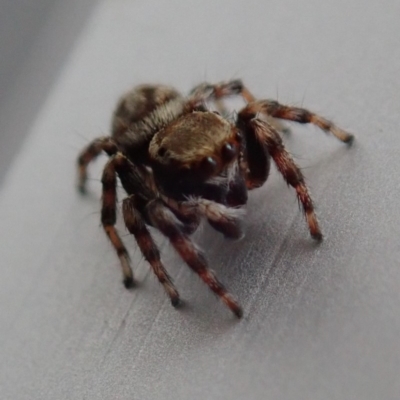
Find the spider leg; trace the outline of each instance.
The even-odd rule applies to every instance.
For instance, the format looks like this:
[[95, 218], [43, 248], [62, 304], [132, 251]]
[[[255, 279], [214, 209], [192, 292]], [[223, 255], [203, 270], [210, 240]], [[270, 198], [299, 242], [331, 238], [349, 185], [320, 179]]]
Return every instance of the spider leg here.
[[232, 312], [239, 318], [243, 315], [241, 307], [234, 298], [224, 287], [212, 271], [208, 268], [207, 261], [201, 253], [195, 246], [187, 235], [184, 234], [177, 223], [177, 219], [171, 210], [158, 198], [147, 205], [148, 217], [153, 224], [168, 238], [175, 249], [192, 270], [198, 274], [201, 279], [205, 282], [214, 293], [218, 295], [224, 304], [229, 307]]
[[202, 198], [191, 198], [187, 201], [179, 202], [175, 201], [170, 198], [164, 198], [164, 202], [174, 211], [184, 216], [189, 216], [193, 214], [205, 217], [213, 228], [222, 233], [225, 237], [233, 239], [240, 239], [243, 235], [239, 218], [243, 215], [245, 211], [239, 208], [228, 207], [214, 201]]
[[[279, 134], [271, 124], [254, 116], [252, 119], [243, 119], [242, 112], [239, 115], [238, 124], [242, 126], [249, 137], [253, 136], [253, 140], [255, 139], [258, 143], [258, 148], [255, 148], [259, 155], [262, 151], [264, 159], [262, 159], [259, 167], [255, 172], [255, 181], [260, 182], [260, 171], [266, 168], [266, 161], [270, 154], [276, 165], [278, 170], [282, 175], [286, 182], [295, 189], [299, 201], [302, 205], [309, 228], [311, 236], [317, 240], [322, 240], [322, 235], [314, 209], [314, 205], [304, 180], [303, 174], [286, 149]], [[252, 176], [251, 167], [255, 165], [255, 161], [248, 164], [250, 168], [249, 177], [251, 180]], [[252, 157], [255, 157], [255, 153], [248, 153], [249, 162]], [[268, 164], [267, 170], [270, 170]]]
[[201, 220], [201, 216], [194, 210], [188, 210], [188, 212], [183, 212], [178, 208], [171, 208], [172, 211], [182, 224], [182, 230], [184, 234], [190, 235], [195, 232], [200, 224]]
[[199, 214], [207, 218], [209, 224], [216, 230], [222, 233], [226, 237], [232, 239], [240, 239], [243, 235], [243, 234], [240, 222], [240, 217], [244, 215], [245, 211], [244, 209], [228, 207], [222, 204], [203, 198], [196, 198], [198, 199], [193, 199], [188, 202], [187, 206], [195, 208]]
[[126, 288], [133, 286], [133, 273], [130, 264], [129, 255], [115, 227], [116, 219], [116, 210], [117, 196], [116, 192], [117, 178], [117, 172], [118, 164], [120, 157], [118, 152], [116, 155], [112, 156], [105, 166], [102, 177], [103, 193], [102, 199], [101, 220], [104, 229], [119, 257], [124, 278], [123, 281]]
[[251, 103], [241, 111], [242, 118], [250, 118], [258, 113], [261, 113], [271, 117], [292, 121], [303, 124], [308, 123], [312, 123], [327, 133], [330, 133], [343, 142], [350, 144], [354, 141], [354, 136], [338, 127], [330, 121], [320, 116], [305, 109], [283, 105], [275, 101], [269, 100], [259, 100]]
[[235, 95], [239, 95], [247, 102], [251, 102], [257, 100], [251, 93], [244, 85], [241, 80], [237, 79], [225, 82], [221, 82], [214, 84], [202, 83], [194, 87], [189, 93], [193, 96], [202, 96], [206, 100], [216, 100]]
[[[243, 83], [241, 80], [238, 79], [225, 82], [220, 82], [216, 84], [202, 83], [192, 89], [191, 94], [199, 97], [203, 96], [204, 100], [213, 100], [219, 113], [224, 116], [228, 116], [229, 113], [223, 101], [225, 98], [237, 95], [241, 96], [244, 101], [248, 103], [256, 101], [255, 97]], [[290, 132], [289, 128], [285, 126], [282, 122], [268, 115], [266, 117], [269, 123], [275, 127], [278, 131], [286, 133]]]
[[[120, 238], [115, 227], [116, 219], [116, 179], [118, 175], [125, 189], [130, 193], [135, 190], [143, 189], [139, 192], [146, 197], [142, 197], [142, 202], [147, 202], [153, 193], [146, 186], [134, 164], [129, 161], [122, 153], [116, 153], [108, 162], [104, 170], [102, 179], [103, 189], [102, 224], [120, 259], [124, 277], [124, 283], [126, 287], [132, 286], [133, 282], [133, 277], [132, 270], [129, 264], [129, 257], [125, 247]], [[123, 210], [124, 220], [129, 232], [134, 235], [139, 247], [145, 258], [149, 263], [160, 282], [171, 299], [171, 303], [175, 306], [179, 304], [179, 295], [161, 262], [159, 252], [154, 242], [136, 205], [136, 197], [132, 195], [123, 201]]]
[[102, 137], [94, 140], [87, 146], [83, 149], [79, 155], [77, 160], [78, 168], [78, 188], [82, 193], [85, 192], [85, 187], [87, 179], [87, 168], [88, 164], [92, 161], [103, 151], [104, 151], [110, 156], [114, 154], [119, 150], [117, 146], [111, 137]]
[[123, 214], [125, 223], [130, 233], [134, 235], [138, 245], [142, 253], [151, 266], [160, 283], [162, 284], [166, 292], [170, 298], [173, 306], [179, 305], [180, 301], [179, 293], [174, 286], [170, 277], [164, 267], [160, 258], [160, 253], [148, 230], [142, 217], [135, 204], [135, 197], [133, 195], [123, 200]]

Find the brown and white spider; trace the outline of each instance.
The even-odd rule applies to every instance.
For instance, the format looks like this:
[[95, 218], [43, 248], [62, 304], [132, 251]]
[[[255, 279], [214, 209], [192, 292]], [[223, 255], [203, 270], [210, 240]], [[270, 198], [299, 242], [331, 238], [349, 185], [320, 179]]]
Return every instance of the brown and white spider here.
[[[152, 226], [168, 237], [174, 248], [188, 265], [231, 310], [238, 317], [242, 317], [242, 308], [209, 268], [205, 258], [189, 237], [198, 227], [201, 219], [205, 218], [211, 226], [229, 238], [239, 238], [241, 234], [239, 219], [241, 208], [247, 201], [247, 191], [260, 187], [268, 178], [271, 158], [287, 183], [294, 188], [304, 211], [311, 235], [315, 240], [321, 240], [322, 236], [314, 210], [313, 203], [301, 171], [285, 148], [278, 132], [284, 127], [275, 118], [304, 123], [312, 123], [346, 143], [352, 143], [353, 136], [338, 128], [331, 122], [305, 109], [286, 106], [270, 100], [256, 100], [239, 79], [213, 85], [204, 83], [195, 87], [186, 98], [171, 87], [160, 85], [144, 85], [134, 88], [121, 98], [113, 115], [111, 136], [98, 138], [88, 145], [79, 155], [78, 162], [80, 191], [85, 191], [88, 164], [104, 150], [110, 158], [103, 171], [102, 180], [103, 189], [101, 219], [103, 227], [118, 255], [122, 268], [125, 287], [131, 287], [134, 282], [128, 253], [115, 227], [116, 219], [116, 189], [118, 177], [128, 197], [124, 199], [122, 208], [125, 225], [134, 236], [141, 251], [170, 298], [172, 305], [177, 306], [180, 301], [179, 294], [162, 263], [159, 251], [147, 227]], [[222, 99], [234, 95], [241, 95], [247, 104], [232, 121], [224, 117], [225, 111]], [[215, 111], [208, 107], [214, 102]]]

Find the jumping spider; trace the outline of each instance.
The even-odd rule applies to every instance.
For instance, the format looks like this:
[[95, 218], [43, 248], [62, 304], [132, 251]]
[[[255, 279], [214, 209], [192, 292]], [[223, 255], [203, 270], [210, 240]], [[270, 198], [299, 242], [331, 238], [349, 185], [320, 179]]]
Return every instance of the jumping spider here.
[[[124, 285], [128, 288], [134, 284], [128, 253], [115, 227], [117, 198], [116, 194], [117, 176], [128, 196], [123, 201], [122, 210], [126, 227], [134, 236], [141, 251], [170, 298], [172, 305], [177, 306], [180, 301], [179, 295], [161, 260], [159, 251], [146, 225], [155, 227], [165, 235], [182, 258], [221, 299], [237, 317], [242, 317], [242, 308], [209, 268], [205, 258], [188, 236], [197, 229], [202, 218], [206, 219], [213, 228], [230, 238], [237, 238], [242, 235], [239, 223], [240, 209], [247, 201], [247, 191], [260, 187], [268, 178], [271, 158], [287, 183], [294, 188], [305, 215], [312, 238], [321, 240], [322, 236], [314, 210], [314, 206], [302, 173], [285, 148], [278, 131], [284, 128], [276, 118], [301, 123], [312, 123], [346, 143], [351, 144], [353, 136], [340, 129], [331, 122], [305, 109], [286, 106], [270, 100], [256, 100], [239, 79], [213, 85], [204, 83], [195, 87], [186, 98], [172, 87], [160, 85], [142, 85], [126, 93], [119, 101], [112, 120], [112, 136], [95, 139], [83, 150], [78, 158], [79, 186], [81, 192], [85, 190], [87, 165], [103, 151], [110, 157], [104, 169], [102, 177], [103, 194], [102, 199], [101, 222], [120, 260], [124, 279]], [[240, 95], [247, 104], [237, 115], [234, 122], [228, 120], [222, 100], [233, 95]], [[214, 104], [216, 111], [209, 108], [210, 102]]]

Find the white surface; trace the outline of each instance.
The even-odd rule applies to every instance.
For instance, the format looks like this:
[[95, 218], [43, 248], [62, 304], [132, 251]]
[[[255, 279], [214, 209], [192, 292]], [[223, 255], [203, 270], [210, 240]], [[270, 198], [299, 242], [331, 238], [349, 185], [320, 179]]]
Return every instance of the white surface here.
[[33, 121], [40, 110], [51, 88], [57, 80], [59, 72], [64, 66], [74, 43], [79, 38], [81, 31], [98, 0], [42, 0], [29, 1], [25, 0], [0, 0], [0, 104], [0, 138], [1, 142], [0, 151], [0, 185], [14, 156], [32, 126]]
[[[398, 204], [400, 161], [399, 155], [400, 38], [398, 34], [399, 2], [293, 1], [142, 2], [114, 1], [99, 2], [59, 73], [6, 176], [0, 194], [1, 245], [0, 296], [0, 398], [9, 399], [243, 399], [399, 399], [400, 329], [399, 211]], [[187, 304], [181, 311], [173, 309], [129, 236], [125, 236], [141, 286], [130, 292], [123, 289], [118, 261], [99, 226], [100, 162], [91, 168], [91, 195], [82, 199], [74, 189], [76, 153], [92, 138], [108, 132], [110, 116], [117, 97], [130, 86], [147, 81], [172, 84], [185, 91], [203, 79], [214, 81], [240, 76], [257, 96], [308, 106], [356, 133], [357, 141], [351, 150], [313, 128], [295, 127], [286, 142], [304, 170], [318, 208], [325, 241], [320, 247], [309, 239], [305, 222], [297, 207], [295, 196], [274, 170], [266, 186], [251, 195], [246, 220], [247, 236], [237, 244], [227, 241], [207, 227], [195, 235], [216, 272], [243, 304], [246, 318], [238, 322], [195, 277], [159, 235], [164, 260]], [[17, 124], [15, 111], [7, 114], [9, 127]]]
[[22, 69], [30, 49], [34, 44], [36, 37], [40, 31], [43, 24], [51, 13], [55, 0], [37, 0], [33, 2], [29, 0], [2, 0], [0, 3], [1, 10], [0, 15], [0, 52], [1, 56], [0, 71], [0, 86], [2, 95], [0, 99], [0, 105], [5, 99], [4, 94], [9, 88], [11, 82], [17, 79], [18, 71]]

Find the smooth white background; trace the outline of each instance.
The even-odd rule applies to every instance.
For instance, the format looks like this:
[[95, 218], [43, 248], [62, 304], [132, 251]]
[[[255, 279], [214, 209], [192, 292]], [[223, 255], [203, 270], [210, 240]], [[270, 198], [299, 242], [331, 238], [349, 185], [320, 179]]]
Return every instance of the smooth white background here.
[[[398, 374], [400, 366], [400, 294], [398, 193], [400, 188], [399, 127], [400, 68], [399, 3], [395, 1], [250, 1], [156, 2], [117, 0], [53, 5], [22, 57], [24, 66], [10, 82], [7, 97], [1, 101], [1, 118], [0, 263], [0, 397], [6, 399], [334, 399], [399, 399], [400, 393]], [[211, 81], [241, 77], [258, 98], [266, 97], [316, 110], [357, 135], [352, 149], [312, 127], [291, 126], [293, 132], [285, 141], [304, 171], [316, 202], [325, 240], [319, 247], [311, 241], [294, 195], [274, 169], [265, 187], [251, 194], [245, 219], [246, 237], [239, 242], [229, 242], [206, 226], [193, 237], [204, 250], [212, 267], [244, 306], [245, 318], [238, 322], [173, 252], [167, 241], [155, 233], [166, 264], [187, 305], [179, 311], [172, 308], [134, 243], [120, 224], [140, 285], [131, 292], [123, 288], [117, 259], [99, 225], [101, 160], [91, 168], [90, 195], [81, 198], [74, 188], [76, 153], [94, 137], [108, 133], [111, 112], [119, 95], [131, 86], [143, 82], [170, 83], [185, 92], [204, 79]]]

